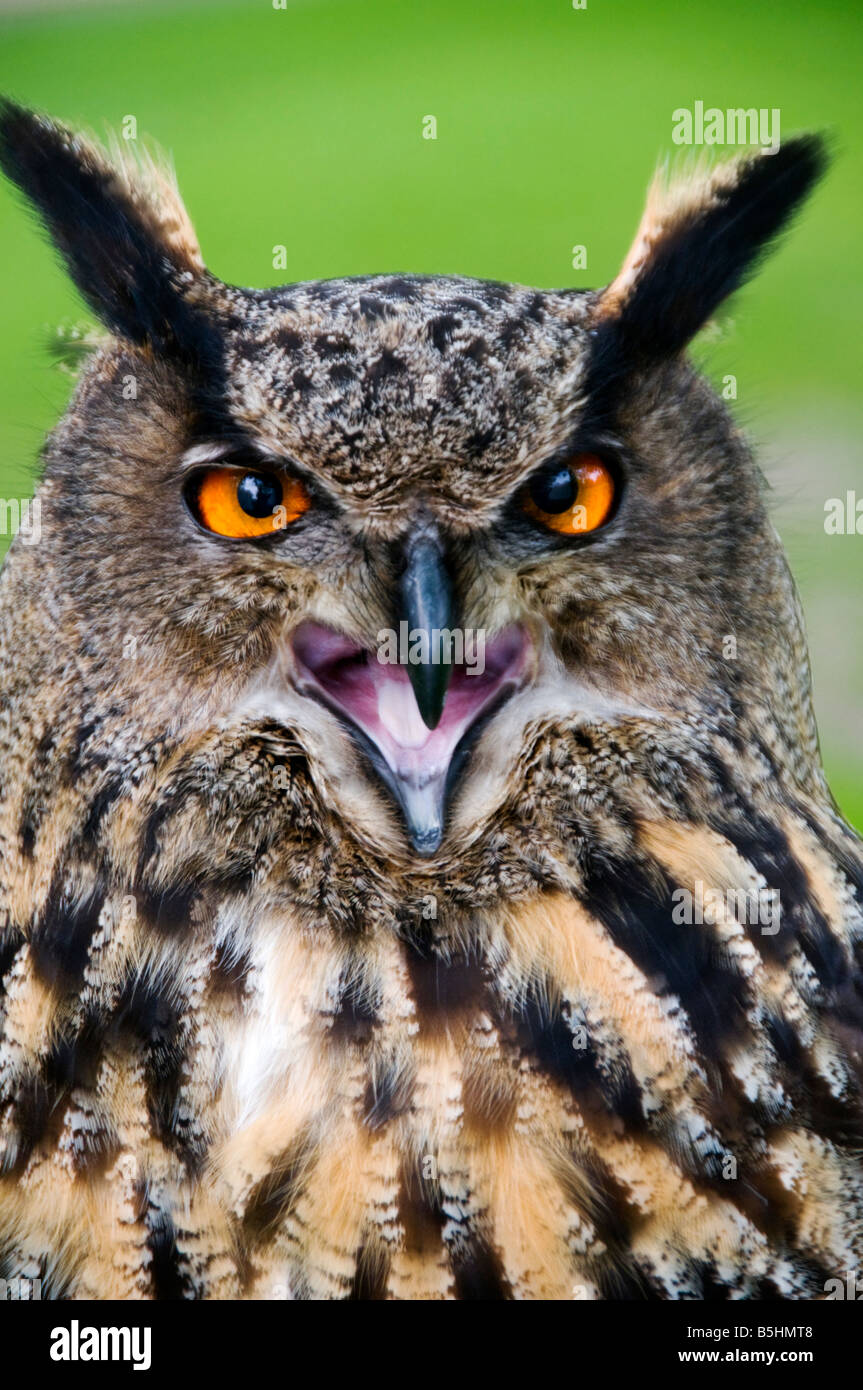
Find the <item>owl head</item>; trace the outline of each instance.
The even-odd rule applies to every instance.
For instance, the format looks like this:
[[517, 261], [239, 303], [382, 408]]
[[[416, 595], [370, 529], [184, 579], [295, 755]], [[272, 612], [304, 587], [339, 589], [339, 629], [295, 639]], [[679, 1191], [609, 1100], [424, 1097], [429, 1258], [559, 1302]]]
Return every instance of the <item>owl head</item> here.
[[537, 728], [549, 721], [709, 726], [745, 743], [766, 739], [779, 774], [802, 783], [820, 777], [797, 604], [749, 450], [724, 405], [684, 355], [691, 338], [755, 266], [823, 170], [822, 143], [807, 136], [652, 189], [637, 236], [616, 279], [602, 291], [540, 290], [451, 276], [382, 274], [253, 290], [226, 285], [207, 270], [172, 179], [152, 160], [102, 148], [8, 102], [0, 114], [0, 163], [31, 202], [107, 336], [85, 365], [68, 411], [46, 446], [39, 545], [13, 548], [22, 591], [57, 615], [56, 671], [74, 666], [98, 719], [122, 710], [125, 729], [177, 745], [215, 727], [233, 739], [265, 719], [290, 729], [348, 838], [411, 858], [436, 856], [450, 833], [494, 834], [495, 814]]

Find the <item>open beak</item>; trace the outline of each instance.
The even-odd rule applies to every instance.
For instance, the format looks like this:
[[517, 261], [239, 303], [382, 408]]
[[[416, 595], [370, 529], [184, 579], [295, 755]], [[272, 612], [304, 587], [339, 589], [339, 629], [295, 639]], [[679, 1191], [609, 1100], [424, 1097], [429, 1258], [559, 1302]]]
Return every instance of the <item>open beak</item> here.
[[309, 622], [299, 625], [292, 638], [296, 683], [300, 692], [319, 700], [344, 721], [401, 809], [412, 846], [420, 855], [433, 855], [442, 841], [447, 800], [474, 737], [490, 716], [525, 681], [530, 645], [523, 627], [511, 625], [486, 642], [484, 632], [455, 629], [452, 588], [440, 543], [432, 529], [421, 531], [408, 543], [399, 589], [401, 617], [388, 642], [372, 652], [327, 626]]

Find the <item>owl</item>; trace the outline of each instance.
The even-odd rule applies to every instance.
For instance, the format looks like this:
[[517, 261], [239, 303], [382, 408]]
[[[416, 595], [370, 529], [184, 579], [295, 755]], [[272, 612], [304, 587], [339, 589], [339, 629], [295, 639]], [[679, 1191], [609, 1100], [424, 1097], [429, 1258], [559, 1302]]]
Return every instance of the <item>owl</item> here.
[[446, 275], [380, 274], [249, 291], [208, 272], [170, 173], [155, 159], [111, 151], [7, 101], [0, 112], [0, 164], [33, 206], [102, 329], [84, 358], [70, 406], [46, 444], [32, 533], [13, 542], [0, 582], [0, 977], [0, 1274], [39, 1282], [43, 1299], [679, 1300], [817, 1298], [863, 1258], [863, 1000], [861, 994], [863, 855], [832, 799], [820, 764], [801, 611], [747, 440], [685, 353], [690, 340], [772, 244], [825, 167], [823, 142], [809, 135], [653, 186], [637, 236], [615, 280], [601, 291], [549, 291]]

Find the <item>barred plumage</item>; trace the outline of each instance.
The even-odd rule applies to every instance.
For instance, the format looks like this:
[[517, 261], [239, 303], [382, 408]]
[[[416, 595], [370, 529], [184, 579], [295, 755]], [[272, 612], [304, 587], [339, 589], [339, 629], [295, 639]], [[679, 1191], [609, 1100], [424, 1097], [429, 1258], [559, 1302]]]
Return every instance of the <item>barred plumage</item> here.
[[[0, 118], [0, 160], [42, 212], [82, 291], [113, 334], [87, 362], [68, 413], [46, 446], [39, 545], [15, 543], [0, 580], [0, 846], [2, 1021], [0, 1044], [0, 1274], [42, 1277], [44, 1296], [87, 1298], [816, 1298], [863, 1255], [860, 954], [863, 856], [832, 802], [819, 764], [800, 611], [745, 440], [681, 354], [692, 332], [744, 275], [820, 171], [820, 146], [806, 137], [652, 202], [633, 254], [607, 293], [547, 292], [447, 277], [380, 276], [255, 292], [226, 287], [204, 270], [183, 208], [155, 173], [116, 172], [97, 148], [7, 103]], [[297, 653], [303, 623], [355, 645], [337, 658], [354, 670], [398, 615], [417, 531], [427, 564], [445, 564], [463, 627], [489, 633], [489, 660], [514, 664], [449, 766], [439, 827], [419, 777], [408, 796], [403, 762], [387, 763]], [[287, 459], [311, 500], [301, 522], [262, 541], [218, 541], [183, 504], [184, 479], [240, 459], [253, 472]], [[518, 498], [546, 463], [586, 451], [612, 461], [617, 509], [596, 531], [563, 541], [526, 520]], [[424, 721], [432, 687], [410, 675]], [[681, 922], [678, 905], [696, 900], [701, 921]], [[777, 894], [782, 916], [749, 912]]]

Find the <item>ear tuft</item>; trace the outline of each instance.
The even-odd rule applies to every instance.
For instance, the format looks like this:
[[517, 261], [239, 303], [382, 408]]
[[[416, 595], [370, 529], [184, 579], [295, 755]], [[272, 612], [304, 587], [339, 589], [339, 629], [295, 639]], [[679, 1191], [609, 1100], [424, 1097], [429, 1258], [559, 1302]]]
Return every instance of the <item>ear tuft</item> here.
[[669, 183], [663, 173], [654, 180], [639, 230], [618, 276], [598, 298], [596, 324], [614, 326], [620, 353], [631, 363], [670, 356], [682, 350], [722, 301], [745, 281], [827, 167], [827, 154], [823, 138], [806, 134], [786, 142], [772, 152], [747, 153], [712, 170], [697, 167], [689, 176]]
[[84, 298], [111, 331], [134, 342], [199, 361], [207, 350], [202, 322], [185, 298], [183, 287], [204, 273], [200, 251], [170, 169], [161, 168], [150, 152], [137, 156], [117, 144], [110, 155], [96, 143], [7, 100], [0, 100], [0, 167], [33, 204]]
[[128, 207], [139, 217], [142, 228], [149, 232], [154, 242], [159, 243], [168, 257], [179, 270], [201, 275], [205, 268], [195, 231], [180, 194], [173, 164], [166, 154], [139, 142], [125, 141], [112, 134], [106, 157], [97, 146], [91, 146], [98, 157], [107, 158], [107, 167], [115, 196], [126, 200]]

